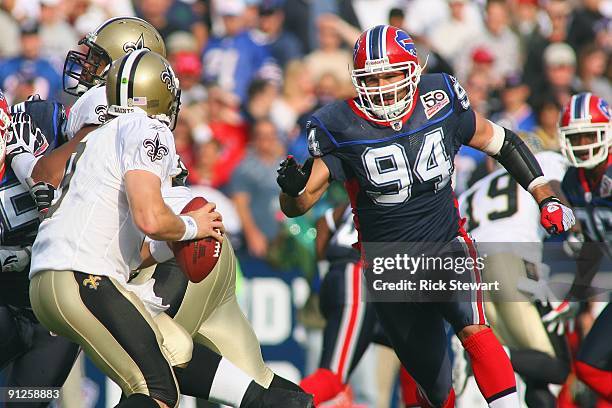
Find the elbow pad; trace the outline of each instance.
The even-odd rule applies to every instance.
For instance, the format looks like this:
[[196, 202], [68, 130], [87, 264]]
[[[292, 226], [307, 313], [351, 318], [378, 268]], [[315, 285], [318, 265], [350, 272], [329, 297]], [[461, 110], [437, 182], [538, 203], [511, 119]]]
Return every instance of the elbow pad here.
[[542, 170], [539, 164], [534, 156], [522, 139], [513, 132], [505, 128], [504, 129], [505, 134], [503, 144], [499, 152], [493, 156], [525, 190], [531, 191], [536, 187], [545, 183]]

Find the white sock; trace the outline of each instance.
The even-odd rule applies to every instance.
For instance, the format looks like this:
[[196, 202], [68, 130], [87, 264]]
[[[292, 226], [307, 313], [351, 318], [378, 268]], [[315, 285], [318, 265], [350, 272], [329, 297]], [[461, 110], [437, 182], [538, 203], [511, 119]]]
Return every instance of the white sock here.
[[222, 358], [216, 371], [210, 391], [209, 401], [235, 407], [239, 407], [248, 387], [253, 379], [232, 363], [225, 358]]

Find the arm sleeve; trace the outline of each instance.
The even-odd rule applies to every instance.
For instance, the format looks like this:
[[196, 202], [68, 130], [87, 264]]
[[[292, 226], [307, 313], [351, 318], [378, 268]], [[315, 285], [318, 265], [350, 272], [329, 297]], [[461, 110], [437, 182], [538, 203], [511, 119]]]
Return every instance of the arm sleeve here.
[[119, 158], [122, 175], [131, 170], [144, 170], [153, 173], [159, 177], [162, 183], [170, 177], [174, 168], [176, 154], [172, 134], [168, 128], [156, 127], [150, 127], [131, 126], [127, 125], [120, 129], [121, 150]]
[[456, 138], [456, 147], [457, 149], [462, 145], [467, 145], [472, 138], [475, 132], [475, 124], [476, 126], [475, 114], [471, 106], [467, 93], [455, 77], [445, 74], [447, 82], [451, 88], [451, 103], [453, 107], [454, 113], [457, 119]]
[[312, 157], [321, 158], [327, 167], [330, 173], [331, 180], [344, 181], [347, 179], [341, 160], [335, 155], [335, 146], [326, 133], [325, 129], [313, 119], [307, 122], [308, 147], [309, 153]]

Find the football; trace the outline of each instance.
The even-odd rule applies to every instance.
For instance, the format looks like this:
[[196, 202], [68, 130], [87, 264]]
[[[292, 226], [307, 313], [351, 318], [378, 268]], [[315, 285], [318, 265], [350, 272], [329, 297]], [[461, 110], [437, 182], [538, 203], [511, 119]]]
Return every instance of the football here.
[[[196, 283], [200, 282], [208, 276], [215, 266], [221, 254], [221, 243], [210, 237], [197, 240], [172, 242], [172, 247], [176, 260], [179, 266], [190, 281]], [[189, 202], [183, 209], [181, 215], [198, 209], [204, 206], [208, 201], [201, 197], [196, 197]]]

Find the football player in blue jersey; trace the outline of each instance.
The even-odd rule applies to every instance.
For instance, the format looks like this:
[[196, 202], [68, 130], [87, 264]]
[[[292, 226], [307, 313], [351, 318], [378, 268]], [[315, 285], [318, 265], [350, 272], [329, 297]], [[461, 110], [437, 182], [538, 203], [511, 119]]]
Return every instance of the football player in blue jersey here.
[[[311, 157], [301, 166], [290, 156], [279, 167], [280, 202], [283, 212], [290, 217], [302, 215], [312, 207], [326, 190], [331, 180], [343, 181], [349, 194], [365, 263], [371, 265], [372, 257], [364, 245], [374, 243], [412, 243], [404, 245], [408, 252], [425, 248], [425, 242], [446, 248], [433, 253], [440, 255], [452, 254], [452, 259], [476, 259], [477, 252], [469, 235], [464, 231], [450, 182], [453, 171], [453, 158], [461, 145], [468, 145], [483, 151], [497, 159], [520, 185], [531, 193], [541, 208], [541, 223], [549, 232], [562, 233], [574, 224], [574, 214], [555, 197], [532, 153], [516, 134], [485, 119], [471, 109], [466, 92], [453, 77], [445, 74], [422, 75], [413, 39], [402, 30], [389, 26], [377, 26], [362, 33], [354, 46], [354, 65], [351, 75], [357, 98], [331, 103], [314, 113], [307, 128]], [[491, 407], [519, 407], [514, 376], [510, 361], [486, 321], [481, 291], [473, 290], [463, 302], [455, 299], [445, 302], [415, 302], [409, 294], [400, 301], [376, 301], [375, 307], [382, 325], [402, 363], [419, 385], [420, 402], [423, 406], [454, 407], [450, 362], [444, 328], [444, 320], [449, 322], [468, 353], [479, 389]], [[481, 283], [478, 267], [463, 275], [477, 284]], [[376, 276], [368, 266], [365, 273], [370, 295]], [[415, 270], [416, 276], [443, 273], [440, 268], [431, 271]]]
[[[11, 254], [3, 259], [0, 277], [0, 331], [4, 339], [0, 343], [0, 369], [5, 369], [7, 386], [21, 386], [58, 387], [63, 384], [78, 353], [79, 347], [65, 338], [52, 335], [35, 318], [30, 305], [28, 291], [29, 246], [33, 243], [39, 224], [39, 213], [35, 201], [31, 195], [24, 180], [20, 180], [14, 169], [23, 169], [64, 143], [66, 139], [63, 131], [66, 118], [64, 107], [59, 103], [39, 100], [34, 98], [10, 108], [10, 114], [0, 93], [0, 107], [2, 111], [2, 127], [5, 132], [7, 161], [6, 172], [0, 180], [0, 254]], [[19, 403], [22, 407], [44, 407], [47, 401]], [[26, 158], [25, 152], [30, 152], [32, 160]], [[15, 406], [11, 402], [7, 402], [7, 407]], [[5, 126], [8, 120], [11, 125]]]
[[[549, 324], [550, 331], [564, 326], [566, 319], [573, 316], [576, 306], [575, 301], [586, 300], [591, 294], [591, 283], [600, 266], [602, 258], [612, 256], [612, 160], [610, 154], [612, 143], [612, 111], [608, 103], [603, 99], [590, 93], [581, 93], [573, 96], [562, 112], [559, 127], [559, 134], [561, 150], [571, 165], [562, 182], [562, 189], [581, 223], [585, 240], [577, 259], [577, 270], [573, 284], [565, 300], [542, 319]], [[598, 317], [582, 344], [577, 356], [576, 369], [577, 376], [611, 404], [612, 402], [612, 309], [609, 303]]]

